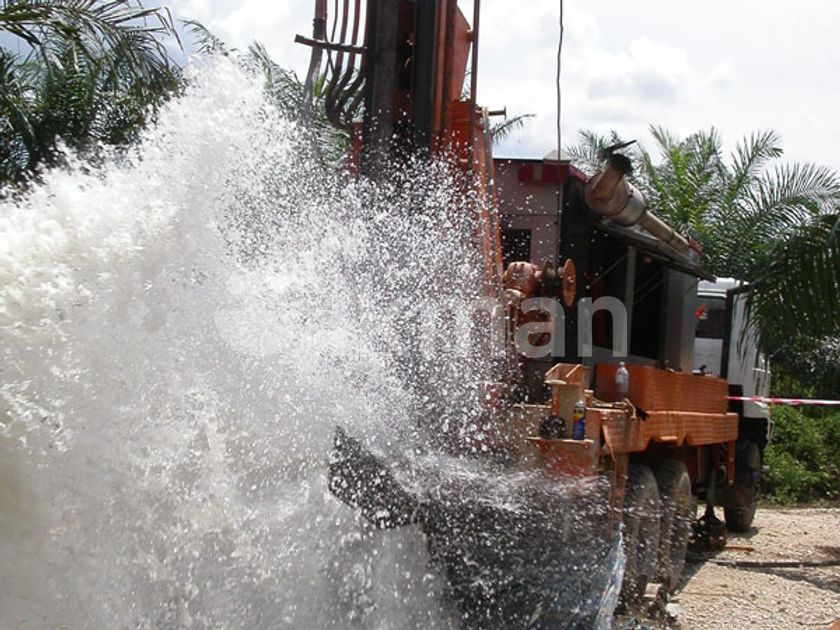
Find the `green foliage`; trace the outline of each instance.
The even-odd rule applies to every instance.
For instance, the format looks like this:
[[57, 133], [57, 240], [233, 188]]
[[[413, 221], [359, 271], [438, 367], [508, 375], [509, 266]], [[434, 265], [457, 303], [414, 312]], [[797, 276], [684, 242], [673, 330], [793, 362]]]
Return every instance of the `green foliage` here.
[[[600, 155], [600, 151], [623, 141], [614, 129], [607, 135], [602, 135], [586, 129], [578, 131], [579, 143], [564, 149], [576, 167], [583, 171], [586, 175], [591, 176], [603, 169], [604, 162]], [[634, 172], [639, 173], [640, 164], [638, 152], [630, 151], [628, 155], [634, 165]]]
[[840, 411], [802, 410], [789, 407], [774, 408], [772, 415], [775, 423], [773, 440], [765, 452], [765, 464], [769, 465], [769, 471], [765, 477], [765, 487], [771, 499], [785, 504], [822, 500], [840, 500]]
[[773, 355], [773, 372], [772, 387], [775, 395], [781, 397], [796, 397], [840, 399], [840, 339], [826, 339], [813, 343], [807, 340], [801, 343], [787, 343]]
[[[182, 88], [184, 80], [179, 65], [172, 60], [166, 46], [167, 39], [181, 45], [167, 9], [145, 7], [142, 0], [103, 1], [99, 0], [0, 0], [0, 31], [19, 40], [18, 53], [0, 46], [0, 191], [8, 184], [24, 184], [40, 167], [54, 165], [61, 157], [61, 144], [94, 160], [102, 147], [124, 146], [135, 140], [163, 102]], [[303, 84], [293, 72], [284, 69], [272, 60], [263, 46], [256, 42], [241, 56], [197, 22], [184, 22], [199, 54], [237, 55], [244, 69], [264, 79], [268, 98], [291, 119], [298, 119], [303, 103]], [[313, 142], [325, 162], [336, 162], [345, 154], [350, 136], [330, 125], [324, 109], [325, 87], [323, 79], [315, 87], [315, 116], [311, 126]]]
[[59, 139], [75, 150], [90, 154], [102, 145], [119, 145], [131, 141], [147, 122], [154, 109], [180, 86], [180, 69], [171, 59], [163, 40], [168, 37], [178, 39], [166, 9], [144, 7], [140, 0], [103, 1], [89, 0], [4, 0], [0, 5], [0, 31], [18, 40], [17, 52], [0, 46], [0, 185], [25, 181], [40, 166], [54, 164], [60, 154], [57, 147]]
[[[283, 68], [273, 60], [264, 46], [258, 42], [253, 42], [249, 47], [243, 62], [246, 69], [264, 78], [267, 97], [290, 120], [301, 120], [304, 104], [304, 85], [295, 72]], [[326, 111], [327, 84], [325, 75], [320, 75], [314, 85], [312, 106], [313, 116], [308, 126], [312, 143], [318, 154], [325, 163], [334, 164], [346, 155], [350, 140], [349, 132], [336, 127], [329, 121]]]
[[758, 321], [763, 322], [762, 330], [768, 342], [790, 340], [792, 330], [818, 340], [816, 345], [826, 349], [837, 346], [840, 335], [840, 209], [834, 212], [810, 217], [786, 231], [782, 238], [771, 241], [751, 278], [756, 288], [749, 306]]

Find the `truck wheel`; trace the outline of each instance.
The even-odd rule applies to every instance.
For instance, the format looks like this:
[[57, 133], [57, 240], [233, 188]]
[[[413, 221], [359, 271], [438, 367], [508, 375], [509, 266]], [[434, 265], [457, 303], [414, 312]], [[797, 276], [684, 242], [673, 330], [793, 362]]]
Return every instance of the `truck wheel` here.
[[632, 603], [641, 599], [649, 582], [656, 574], [660, 527], [660, 500], [656, 479], [651, 469], [647, 466], [632, 464], [629, 467], [624, 509], [624, 544], [626, 561], [624, 580], [622, 588], [622, 600], [626, 603]]
[[656, 479], [659, 490], [661, 515], [660, 522], [659, 573], [663, 583], [669, 592], [675, 591], [679, 583], [684, 568], [687, 548], [694, 520], [696, 516], [696, 509], [691, 489], [691, 482], [685, 465], [682, 461], [670, 459], [657, 466]]
[[734, 485], [728, 490], [726, 503], [724, 509], [725, 522], [730, 531], [742, 533], [750, 530], [754, 519], [761, 478], [762, 464], [761, 453], [758, 445], [753, 442], [747, 442], [737, 463], [736, 468]]

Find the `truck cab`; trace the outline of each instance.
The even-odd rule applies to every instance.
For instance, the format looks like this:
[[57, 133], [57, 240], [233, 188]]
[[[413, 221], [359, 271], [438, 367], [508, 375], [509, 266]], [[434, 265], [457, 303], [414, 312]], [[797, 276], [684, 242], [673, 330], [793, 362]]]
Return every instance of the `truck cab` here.
[[[770, 391], [771, 375], [768, 358], [759, 351], [757, 331], [746, 323], [746, 293], [734, 293], [745, 286], [743, 282], [730, 278], [719, 278], [714, 281], [700, 281], [697, 288], [698, 305], [696, 316], [697, 323], [694, 350], [694, 373], [709, 373], [727, 378], [731, 396], [767, 397]], [[746, 401], [734, 403], [733, 408], [742, 419], [741, 436], [747, 436], [764, 449], [769, 441], [772, 427], [767, 403]], [[728, 356], [724, 357], [724, 344], [727, 337], [729, 342]], [[733, 291], [729, 306], [726, 294]], [[726, 357], [727, 361], [726, 370], [722, 364]]]

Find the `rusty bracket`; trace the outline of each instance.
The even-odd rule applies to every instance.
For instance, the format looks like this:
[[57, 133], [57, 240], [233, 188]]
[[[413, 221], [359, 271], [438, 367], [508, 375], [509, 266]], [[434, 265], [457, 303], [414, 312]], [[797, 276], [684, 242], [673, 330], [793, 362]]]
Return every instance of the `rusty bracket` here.
[[333, 51], [344, 52], [363, 55], [367, 53], [367, 48], [363, 46], [355, 46], [342, 44], [338, 44], [329, 42], [316, 40], [300, 35], [296, 35], [295, 42], [308, 46]]

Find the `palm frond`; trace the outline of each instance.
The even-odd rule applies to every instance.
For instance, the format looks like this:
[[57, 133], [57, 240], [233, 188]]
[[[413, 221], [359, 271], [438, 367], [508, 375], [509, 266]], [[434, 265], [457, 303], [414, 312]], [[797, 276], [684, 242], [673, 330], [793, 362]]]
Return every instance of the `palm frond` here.
[[726, 172], [725, 191], [723, 197], [723, 204], [727, 205], [733, 203], [742, 196], [748, 193], [752, 184], [769, 161], [782, 156], [781, 140], [776, 132], [769, 130], [753, 133], [748, 137], [739, 142], [731, 156], [731, 165]]
[[0, 104], [0, 119], [6, 118], [4, 142], [12, 148], [8, 153], [15, 158], [4, 159], [3, 176], [5, 181], [22, 181], [41, 164], [51, 164], [57, 155], [55, 144], [59, 136], [72, 148], [83, 151], [103, 143], [124, 143], [134, 138], [153, 109], [181, 86], [180, 68], [170, 57], [164, 40], [171, 37], [180, 45], [169, 12], [163, 8], [145, 8], [140, 0], [101, 1], [7, 0], [0, 5], [0, 30], [19, 38], [25, 44], [23, 53], [16, 55], [4, 50], [4, 89]]
[[763, 272], [754, 280], [755, 289], [749, 304], [752, 315], [770, 340], [801, 336], [818, 337], [840, 337], [840, 212], [823, 215], [796, 229], [794, 233], [771, 249], [764, 261]]
[[[249, 70], [263, 77], [265, 82], [266, 93], [279, 109], [290, 119], [297, 119], [301, 112], [303, 99], [303, 84], [299, 79], [294, 71], [284, 69], [274, 61], [265, 46], [259, 42], [253, 42], [249, 47], [243, 61], [244, 66]], [[316, 94], [316, 99], [321, 95]]]
[[741, 277], [753, 277], [762, 269], [764, 257], [777, 243], [783, 242], [803, 226], [810, 225], [815, 218], [833, 211], [840, 198], [840, 183], [836, 174], [828, 168], [807, 164], [775, 165], [759, 174], [748, 191], [727, 206], [722, 206], [714, 221], [716, 242], [712, 246], [713, 251], [722, 252], [715, 263], [730, 274], [737, 274]]
[[491, 136], [495, 142], [501, 142], [515, 132], [523, 128], [527, 120], [534, 117], [535, 114], [518, 114], [499, 123], [493, 124], [490, 129]]
[[812, 217], [832, 210], [840, 195], [840, 180], [835, 172], [826, 167], [809, 164], [783, 164], [761, 174], [757, 179], [757, 183], [749, 197], [751, 204], [762, 214], [762, 219], [780, 227], [802, 223]]
[[180, 20], [186, 31], [195, 42], [194, 46], [197, 53], [204, 55], [222, 54], [226, 56], [236, 51], [236, 49], [229, 49], [227, 45], [217, 36], [208, 29], [205, 25], [198, 21], [193, 19]]
[[648, 128], [650, 132], [657, 144], [661, 153], [665, 156], [669, 155], [671, 151], [678, 147], [681, 143], [681, 141], [667, 129], [661, 126], [652, 125]]
[[180, 44], [170, 13], [165, 8], [147, 8], [138, 0], [117, 0], [113, 1], [79, 0], [70, 2], [57, 0], [22, 0], [15, 2], [7, 2], [0, 11], [0, 29], [26, 42], [46, 60], [51, 59], [51, 43], [57, 40], [72, 40], [78, 44], [80, 54], [92, 58], [103, 57], [103, 53], [120, 46], [128, 39], [134, 44], [123, 61], [130, 61], [138, 75], [147, 76], [169, 66], [169, 58], [161, 37], [172, 37]]
[[[606, 136], [590, 130], [580, 129], [578, 133], [579, 140], [577, 144], [564, 148], [573, 164], [587, 174], [591, 176], [603, 168], [604, 161], [600, 151], [623, 141], [616, 131], [612, 129]], [[634, 164], [634, 173], [636, 170], [636, 155], [631, 149], [628, 156]]]
[[38, 148], [30, 104], [26, 96], [27, 89], [25, 81], [15, 63], [14, 57], [0, 48], [0, 181], [5, 182], [16, 180], [19, 173], [27, 166], [29, 154]]

